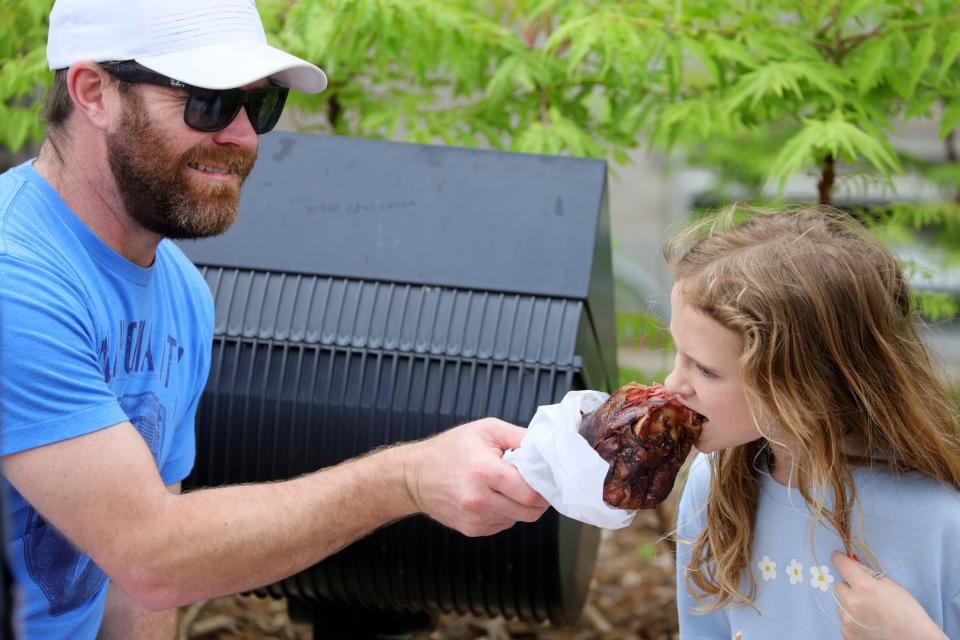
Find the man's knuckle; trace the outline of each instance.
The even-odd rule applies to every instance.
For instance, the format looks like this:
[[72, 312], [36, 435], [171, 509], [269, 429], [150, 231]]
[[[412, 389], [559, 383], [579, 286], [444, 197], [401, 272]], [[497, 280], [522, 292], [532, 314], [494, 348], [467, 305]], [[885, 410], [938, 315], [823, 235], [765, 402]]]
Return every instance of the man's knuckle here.
[[483, 485], [488, 484], [490, 477], [489, 471], [484, 465], [475, 463], [467, 467], [465, 474], [465, 480], [472, 486]]
[[483, 480], [488, 484], [492, 486], [499, 487], [509, 486], [509, 482], [511, 471], [515, 471], [513, 467], [496, 464], [496, 466], [484, 467], [480, 473]]
[[539, 518], [541, 514], [526, 513], [517, 519], [522, 522], [531, 523], [536, 522]]
[[521, 499], [521, 501], [525, 506], [535, 508], [542, 508], [542, 497], [535, 491], [528, 487], [523, 492]]
[[468, 493], [462, 498], [461, 505], [463, 510], [469, 512], [479, 512], [484, 510], [487, 504], [486, 498], [482, 494], [476, 493]]

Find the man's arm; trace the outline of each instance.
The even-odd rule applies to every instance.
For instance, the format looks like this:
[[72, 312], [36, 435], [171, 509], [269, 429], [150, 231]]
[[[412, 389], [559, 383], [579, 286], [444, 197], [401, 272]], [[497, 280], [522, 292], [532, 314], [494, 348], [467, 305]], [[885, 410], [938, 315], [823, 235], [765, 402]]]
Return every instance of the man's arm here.
[[129, 421], [82, 436], [7, 456], [4, 460], [6, 477], [35, 508], [81, 550], [88, 554], [139, 605], [154, 612], [206, 598], [257, 588], [310, 566], [384, 524], [421, 511], [467, 535], [488, 535], [512, 526], [517, 521], [535, 521], [547, 507], [542, 498], [526, 485], [515, 469], [500, 459], [504, 449], [518, 447], [525, 430], [492, 418], [457, 427], [424, 441], [389, 448], [333, 467], [283, 482], [222, 487], [174, 495], [165, 488], [147, 446]]
[[[105, 602], [103, 618], [96, 640], [172, 640], [177, 637], [178, 609], [174, 608], [153, 612], [144, 609], [114, 582], [110, 582]], [[174, 494], [180, 494], [181, 483], [167, 485], [168, 490]]]

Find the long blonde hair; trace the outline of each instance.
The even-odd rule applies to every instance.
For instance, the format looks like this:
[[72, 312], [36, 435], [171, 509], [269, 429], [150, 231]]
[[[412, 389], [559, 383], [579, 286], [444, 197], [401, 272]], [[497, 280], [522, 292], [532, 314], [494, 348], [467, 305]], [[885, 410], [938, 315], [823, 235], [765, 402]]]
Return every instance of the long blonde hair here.
[[[749, 567], [759, 484], [757, 460], [780, 437], [790, 444], [793, 481], [814, 516], [812, 527], [823, 521], [835, 531], [851, 554], [855, 547], [852, 520], [857, 495], [851, 472], [851, 465], [884, 465], [898, 472], [915, 471], [960, 489], [960, 445], [957, 410], [920, 337], [905, 278], [893, 254], [848, 215], [823, 207], [772, 213], [736, 205], [685, 230], [664, 245], [664, 255], [678, 283], [683, 301], [743, 337], [738, 371], [752, 413], [773, 425], [765, 438], [711, 455], [712, 480], [706, 507], [707, 526], [692, 543], [691, 560], [686, 570], [686, 584], [696, 596], [695, 587], [712, 601], [703, 607], [708, 611], [726, 604], [751, 604], [757, 584]], [[858, 457], [844, 453], [843, 442], [853, 437], [865, 444], [865, 455]], [[749, 578], [749, 593], [742, 594], [739, 586], [745, 569]]]

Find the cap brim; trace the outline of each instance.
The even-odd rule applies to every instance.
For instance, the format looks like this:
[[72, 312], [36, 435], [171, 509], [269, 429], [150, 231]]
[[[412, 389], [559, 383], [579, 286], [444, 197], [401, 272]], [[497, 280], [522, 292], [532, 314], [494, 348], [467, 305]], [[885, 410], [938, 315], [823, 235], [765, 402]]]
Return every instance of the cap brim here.
[[297, 57], [258, 41], [213, 44], [161, 55], [137, 57], [135, 61], [152, 70], [190, 85], [210, 89], [226, 89], [240, 87], [268, 77], [277, 83], [305, 93], [318, 93], [327, 87], [327, 77], [322, 69]]

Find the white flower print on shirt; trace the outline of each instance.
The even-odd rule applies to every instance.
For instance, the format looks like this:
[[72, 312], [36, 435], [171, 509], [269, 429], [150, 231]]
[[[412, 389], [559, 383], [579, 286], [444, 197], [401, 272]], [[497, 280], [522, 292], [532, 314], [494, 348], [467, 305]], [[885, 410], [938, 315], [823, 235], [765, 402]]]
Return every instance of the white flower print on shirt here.
[[800, 584], [803, 580], [803, 565], [795, 559], [792, 559], [790, 565], [786, 568], [786, 572], [789, 578], [791, 584]]
[[820, 589], [821, 591], [826, 592], [830, 589], [830, 585], [834, 582], [834, 576], [831, 575], [829, 568], [825, 565], [824, 565], [810, 567], [811, 578], [810, 583], [811, 587]]
[[770, 560], [769, 556], [765, 555], [759, 563], [758, 561], [758, 567], [762, 573], [762, 577], [764, 581], [776, 579], [776, 562]]

